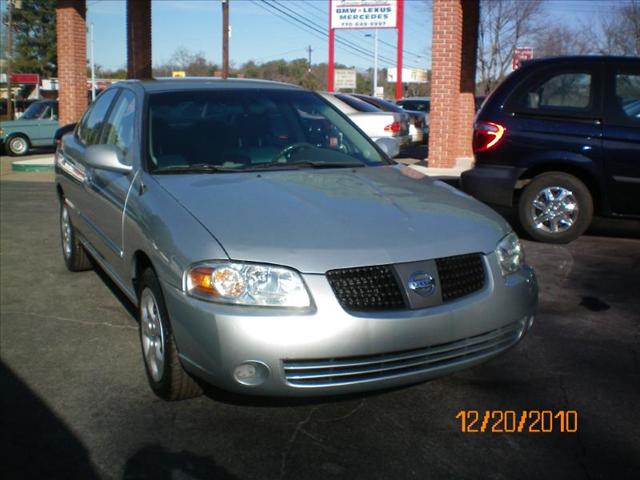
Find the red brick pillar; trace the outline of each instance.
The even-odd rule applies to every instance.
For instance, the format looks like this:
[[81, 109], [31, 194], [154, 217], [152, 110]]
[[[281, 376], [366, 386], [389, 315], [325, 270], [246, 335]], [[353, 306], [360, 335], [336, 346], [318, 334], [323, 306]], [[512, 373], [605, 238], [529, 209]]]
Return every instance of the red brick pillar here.
[[127, 74], [128, 78], [144, 79], [148, 78], [152, 78], [152, 61], [151, 38], [151, 0], [127, 0]]
[[479, 12], [479, 0], [433, 0], [432, 76], [429, 145], [429, 167], [453, 167], [459, 157], [471, 157], [472, 124], [475, 111], [474, 103], [475, 89], [475, 69]]
[[88, 96], [86, 65], [86, 5], [85, 0], [57, 0], [56, 9], [56, 22], [59, 98], [59, 125], [77, 122], [86, 108]]

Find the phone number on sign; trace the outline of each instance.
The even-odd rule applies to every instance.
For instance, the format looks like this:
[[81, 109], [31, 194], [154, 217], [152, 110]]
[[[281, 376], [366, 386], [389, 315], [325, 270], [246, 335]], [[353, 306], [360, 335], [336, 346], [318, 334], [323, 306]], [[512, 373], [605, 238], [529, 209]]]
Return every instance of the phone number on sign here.
[[556, 412], [549, 410], [526, 410], [519, 413], [513, 410], [487, 410], [483, 411], [473, 410], [460, 410], [455, 417], [460, 423], [460, 431], [464, 433], [482, 433], [486, 432], [499, 433], [548, 433], [552, 432], [573, 433], [578, 432], [578, 413], [574, 410], [561, 410]]

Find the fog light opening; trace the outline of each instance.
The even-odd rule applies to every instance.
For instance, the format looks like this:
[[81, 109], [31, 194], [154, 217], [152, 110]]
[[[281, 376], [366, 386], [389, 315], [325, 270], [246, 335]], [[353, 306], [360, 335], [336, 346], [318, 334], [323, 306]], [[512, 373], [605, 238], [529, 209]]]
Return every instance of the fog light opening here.
[[269, 368], [264, 363], [256, 361], [247, 361], [236, 366], [233, 373], [235, 380], [242, 385], [251, 386], [256, 386], [261, 384], [269, 377]]

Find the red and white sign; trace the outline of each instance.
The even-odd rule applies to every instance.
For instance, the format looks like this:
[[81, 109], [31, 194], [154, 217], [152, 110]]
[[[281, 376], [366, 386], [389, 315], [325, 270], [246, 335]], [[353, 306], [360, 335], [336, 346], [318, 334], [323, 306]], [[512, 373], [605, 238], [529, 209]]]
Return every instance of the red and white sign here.
[[512, 59], [512, 70], [515, 70], [521, 66], [521, 62], [533, 59], [533, 48], [529, 47], [516, 47], [513, 54]]
[[10, 79], [11, 83], [18, 84], [38, 85], [40, 83], [40, 79], [38, 74], [22, 73], [24, 74], [11, 74]]
[[332, 29], [366, 29], [389, 28], [396, 28], [398, 15], [397, 0], [330, 0], [330, 24]]

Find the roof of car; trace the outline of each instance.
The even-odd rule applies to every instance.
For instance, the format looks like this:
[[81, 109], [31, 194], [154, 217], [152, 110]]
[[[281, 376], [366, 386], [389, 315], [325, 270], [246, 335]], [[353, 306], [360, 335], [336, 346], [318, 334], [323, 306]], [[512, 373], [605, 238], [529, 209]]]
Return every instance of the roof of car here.
[[430, 97], [424, 96], [412, 96], [414, 97], [409, 97], [403, 98], [400, 100], [398, 101], [430, 101]]
[[150, 92], [186, 90], [217, 89], [235, 89], [239, 88], [274, 89], [294, 89], [298, 90], [302, 88], [295, 85], [280, 82], [252, 79], [224, 79], [217, 77], [188, 77], [186, 78], [160, 78], [144, 80], [124, 80], [123, 83], [139, 85], [146, 91]]
[[531, 60], [522, 61], [522, 65], [541, 64], [556, 64], [576, 62], [591, 62], [612, 61], [633, 62], [637, 62], [639, 61], [638, 57], [626, 56], [591, 55], [576, 55], [572, 56], [563, 56], [549, 57], [535, 58]]

